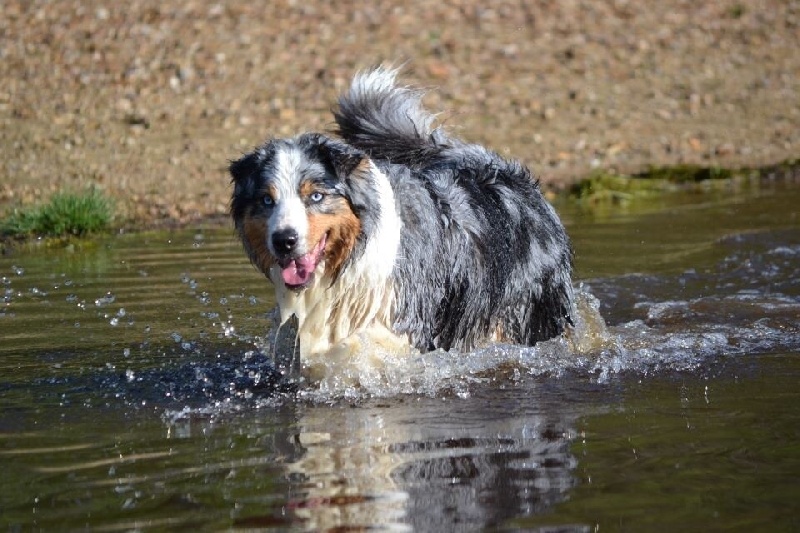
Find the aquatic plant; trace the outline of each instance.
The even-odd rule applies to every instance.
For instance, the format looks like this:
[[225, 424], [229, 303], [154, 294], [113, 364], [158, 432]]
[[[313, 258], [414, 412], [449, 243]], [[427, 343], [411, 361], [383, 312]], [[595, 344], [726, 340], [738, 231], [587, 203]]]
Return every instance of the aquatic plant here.
[[569, 197], [575, 199], [584, 204], [627, 204], [634, 200], [651, 197], [655, 194], [673, 191], [694, 189], [707, 190], [716, 187], [726, 187], [751, 175], [758, 176], [760, 172], [747, 169], [730, 169], [718, 167], [708, 167], [693, 165], [676, 165], [674, 166], [652, 167], [644, 171], [633, 174], [620, 174], [603, 170], [599, 170], [573, 185], [569, 191]]
[[46, 204], [22, 208], [14, 208], [0, 223], [0, 234], [6, 237], [23, 238], [35, 236], [48, 237], [80, 236], [105, 230], [109, 227], [113, 217], [113, 205], [111, 201], [94, 189], [83, 193], [57, 193]]
[[653, 180], [636, 179], [630, 176], [617, 174], [605, 171], [597, 171], [573, 185], [569, 192], [569, 196], [580, 201], [588, 203], [604, 203], [623, 204], [629, 202], [635, 197], [655, 192], [661, 192], [669, 189], [669, 182], [661, 179]]

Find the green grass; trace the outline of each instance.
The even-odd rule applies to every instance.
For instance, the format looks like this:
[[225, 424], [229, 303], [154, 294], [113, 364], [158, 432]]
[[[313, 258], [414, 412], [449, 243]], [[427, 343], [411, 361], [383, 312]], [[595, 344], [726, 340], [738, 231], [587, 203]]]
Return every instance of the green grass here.
[[80, 194], [70, 193], [60, 193], [53, 196], [49, 203], [43, 205], [14, 209], [0, 222], [0, 234], [6, 237], [17, 238], [82, 236], [108, 229], [113, 218], [113, 207], [111, 201], [95, 190]]
[[731, 6], [728, 10], [728, 15], [731, 17], [729, 18], [738, 19], [742, 17], [746, 14], [746, 6], [742, 3], [738, 3]]

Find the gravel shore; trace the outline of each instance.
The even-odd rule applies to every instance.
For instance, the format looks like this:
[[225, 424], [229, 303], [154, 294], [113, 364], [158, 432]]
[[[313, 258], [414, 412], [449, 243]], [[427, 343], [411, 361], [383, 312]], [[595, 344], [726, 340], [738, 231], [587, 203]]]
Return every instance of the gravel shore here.
[[655, 165], [690, 163], [730, 167], [766, 165], [800, 156], [800, 0], [639, 2], [631, 0], [511, 1], [442, 0], [388, 3], [229, 0], [220, 2], [149, 0], [106, 2], [91, 0], [3, 0], [0, 13], [0, 209], [42, 201], [58, 190], [80, 190], [93, 185], [115, 198], [124, 218], [139, 226], [180, 223], [226, 214], [230, 192], [226, 163], [269, 137], [332, 128], [331, 105], [356, 70], [382, 62], [405, 63], [405, 80], [431, 89], [425, 100], [452, 132], [526, 162], [548, 187], [559, 188], [598, 168], [629, 172]]

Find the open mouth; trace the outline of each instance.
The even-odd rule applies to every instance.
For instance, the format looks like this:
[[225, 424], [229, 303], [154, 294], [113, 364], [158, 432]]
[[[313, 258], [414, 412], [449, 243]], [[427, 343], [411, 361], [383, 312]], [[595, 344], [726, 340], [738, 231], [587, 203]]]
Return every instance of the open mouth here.
[[301, 256], [280, 263], [282, 279], [288, 288], [294, 290], [298, 290], [306, 287], [313, 279], [315, 271], [323, 256], [328, 235], [324, 235], [311, 251]]

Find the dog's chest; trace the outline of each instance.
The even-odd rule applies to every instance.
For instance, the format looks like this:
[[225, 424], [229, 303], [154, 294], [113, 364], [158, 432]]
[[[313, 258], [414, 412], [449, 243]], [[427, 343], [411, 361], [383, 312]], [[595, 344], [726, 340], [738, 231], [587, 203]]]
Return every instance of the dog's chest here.
[[380, 337], [392, 334], [391, 327], [393, 297], [391, 280], [360, 279], [354, 280], [344, 275], [332, 284], [325, 278], [316, 279], [306, 290], [297, 292], [286, 289], [283, 284], [276, 283], [276, 298], [281, 317], [281, 323], [284, 323], [294, 315], [298, 321], [298, 336], [301, 358], [305, 363], [325, 354], [343, 343], [349, 342], [353, 337], [373, 330], [381, 332]]

